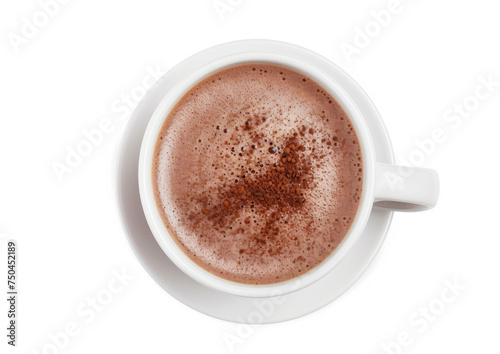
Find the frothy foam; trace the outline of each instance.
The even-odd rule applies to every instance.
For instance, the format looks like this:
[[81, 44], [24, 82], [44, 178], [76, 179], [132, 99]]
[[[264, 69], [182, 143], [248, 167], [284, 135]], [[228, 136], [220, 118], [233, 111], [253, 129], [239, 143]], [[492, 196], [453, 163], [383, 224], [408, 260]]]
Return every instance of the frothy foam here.
[[228, 67], [206, 78], [193, 87], [177, 102], [164, 123], [155, 148], [153, 175], [156, 202], [165, 224], [173, 233], [177, 243], [194, 262], [216, 275], [236, 282], [252, 284], [269, 284], [288, 280], [306, 273], [327, 258], [345, 237], [357, 211], [362, 190], [362, 156], [357, 136], [347, 115], [333, 97], [314, 81], [299, 73], [278, 65], [254, 63]]

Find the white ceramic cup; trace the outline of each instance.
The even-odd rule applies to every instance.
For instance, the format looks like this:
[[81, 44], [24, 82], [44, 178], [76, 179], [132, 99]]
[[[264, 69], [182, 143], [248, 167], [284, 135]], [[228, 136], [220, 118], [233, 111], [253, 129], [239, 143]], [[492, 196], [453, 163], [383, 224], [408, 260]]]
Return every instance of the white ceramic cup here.
[[[327, 74], [319, 64], [298, 59], [292, 55], [273, 50], [251, 51], [230, 55], [222, 55], [217, 59], [199, 67], [196, 71], [187, 74], [166, 95], [160, 103], [151, 118], [142, 142], [139, 163], [139, 187], [141, 200], [146, 218], [156, 241], [172, 262], [193, 279], [211, 288], [234, 295], [253, 297], [264, 297], [280, 295], [301, 289], [320, 279], [338, 265], [362, 233], [374, 206], [401, 211], [419, 211], [432, 208], [437, 202], [439, 191], [439, 181], [436, 171], [428, 169], [404, 167], [379, 163], [375, 159], [374, 145], [365, 121], [356, 104], [335, 79]], [[172, 107], [189, 89], [205, 77], [226, 67], [239, 64], [261, 62], [278, 64], [302, 73], [324, 87], [338, 102], [348, 115], [356, 131], [361, 147], [363, 162], [363, 190], [357, 214], [345, 238], [329, 257], [316, 267], [297, 278], [284, 282], [266, 285], [253, 285], [237, 283], [220, 278], [197, 265], [179, 248], [163, 223], [154, 198], [152, 180], [152, 164], [154, 147], [162, 125]], [[306, 49], [294, 47], [312, 58], [319, 55]], [[239, 41], [233, 45], [243, 45], [245, 41]], [[272, 41], [261, 41], [268, 43]]]

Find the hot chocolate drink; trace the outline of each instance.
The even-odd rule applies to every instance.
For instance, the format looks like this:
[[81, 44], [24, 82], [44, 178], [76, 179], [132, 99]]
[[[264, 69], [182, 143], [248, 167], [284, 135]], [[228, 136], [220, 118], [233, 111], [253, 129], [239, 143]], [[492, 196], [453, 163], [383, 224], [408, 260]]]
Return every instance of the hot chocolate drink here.
[[356, 215], [362, 192], [363, 165], [360, 144], [348, 116], [332, 96], [316, 82], [300, 73], [280, 65], [265, 63], [248, 63], [225, 68], [207, 77], [188, 90], [172, 109], [166, 118], [156, 143], [152, 167], [153, 185], [157, 207], [165, 225], [178, 245], [196, 264], [221, 278], [245, 284], [268, 284], [286, 281], [308, 272], [330, 256], [346, 235]]

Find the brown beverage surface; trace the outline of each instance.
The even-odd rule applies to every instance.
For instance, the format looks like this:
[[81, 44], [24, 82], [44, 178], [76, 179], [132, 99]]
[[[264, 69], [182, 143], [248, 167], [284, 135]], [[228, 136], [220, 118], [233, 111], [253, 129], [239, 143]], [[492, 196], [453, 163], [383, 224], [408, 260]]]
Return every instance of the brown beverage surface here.
[[153, 182], [156, 203], [165, 224], [182, 250], [198, 265], [218, 276], [236, 282], [251, 284], [267, 284], [285, 281], [306, 273], [327, 258], [345, 237], [357, 212], [362, 190], [362, 159], [359, 141], [347, 115], [335, 99], [318, 84], [304, 75], [281, 66], [263, 63], [254, 63], [229, 67], [209, 76], [190, 89], [176, 104], [167, 117], [156, 144], [153, 167]]

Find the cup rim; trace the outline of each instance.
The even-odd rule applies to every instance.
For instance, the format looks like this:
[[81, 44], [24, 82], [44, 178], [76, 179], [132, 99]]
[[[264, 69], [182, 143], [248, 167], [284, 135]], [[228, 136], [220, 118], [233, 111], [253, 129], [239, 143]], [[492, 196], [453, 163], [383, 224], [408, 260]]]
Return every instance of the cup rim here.
[[[279, 51], [263, 50], [261, 51], [243, 51], [237, 54], [223, 55], [216, 59], [207, 63], [177, 82], [161, 101], [152, 115], [143, 138], [139, 160], [139, 188], [141, 201], [147, 221], [158, 244], [175, 265], [196, 281], [213, 289], [235, 295], [250, 297], [265, 297], [281, 295], [301, 289], [322, 278], [338, 265], [362, 233], [372, 209], [375, 177], [375, 158], [372, 140], [367, 126], [355, 103], [336, 80], [319, 67]], [[360, 144], [363, 161], [363, 187], [357, 213], [350, 228], [342, 241], [332, 253], [317, 266], [300, 276], [283, 282], [261, 285], [255, 285], [233, 282], [219, 277], [196, 264], [180, 249], [165, 225], [157, 208], [153, 192], [152, 177], [152, 169], [153, 153], [159, 132], [170, 110], [189, 89], [209, 75], [233, 65], [258, 62], [271, 63], [287, 67], [302, 73], [322, 86], [333, 96], [346, 112], [356, 132]], [[317, 56], [319, 55], [304, 48], [298, 47], [310, 55]], [[241, 41], [227, 43], [226, 45], [237, 44]]]

